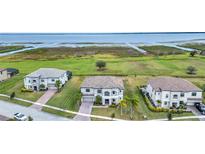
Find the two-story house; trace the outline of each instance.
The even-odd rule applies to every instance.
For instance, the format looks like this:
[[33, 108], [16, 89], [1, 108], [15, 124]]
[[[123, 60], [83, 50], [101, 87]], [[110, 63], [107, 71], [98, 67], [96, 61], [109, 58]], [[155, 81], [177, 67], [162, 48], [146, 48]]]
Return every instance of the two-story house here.
[[81, 92], [83, 96], [82, 97], [81, 101], [88, 102], [93, 102], [96, 100], [96, 96], [101, 96], [102, 100], [102, 105], [106, 105], [117, 104], [123, 99], [124, 86], [123, 81], [122, 79], [118, 77], [108, 76], [95, 76], [93, 77], [87, 77], [84, 81], [81, 86]]
[[45, 89], [56, 89], [56, 81], [59, 80], [60, 80], [62, 86], [68, 81], [67, 72], [67, 71], [54, 68], [41, 68], [25, 76], [24, 81], [24, 86], [26, 89], [30, 89], [36, 91], [42, 90]]
[[163, 107], [163, 108], [176, 107], [180, 106], [180, 104], [193, 105], [196, 103], [201, 103], [202, 101], [202, 90], [190, 82], [184, 79], [171, 77], [157, 77], [155, 78], [150, 80], [147, 85], [146, 90], [146, 91], [150, 98], [156, 106]]

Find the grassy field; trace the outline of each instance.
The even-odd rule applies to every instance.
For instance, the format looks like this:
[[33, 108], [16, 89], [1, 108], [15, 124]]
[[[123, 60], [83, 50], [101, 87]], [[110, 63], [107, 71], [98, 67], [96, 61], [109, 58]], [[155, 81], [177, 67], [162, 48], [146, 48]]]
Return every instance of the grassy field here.
[[18, 59], [19, 60], [52, 60], [63, 59], [71, 57], [80, 57], [96, 55], [100, 54], [103, 55], [110, 54], [114, 56], [121, 57], [134, 57], [142, 55], [140, 53], [134, 49], [127, 47], [97, 47], [93, 46], [91, 47], [81, 47], [71, 48], [67, 47], [47, 48], [42, 48], [30, 50], [22, 53], [20, 53], [10, 57], [10, 60], [14, 59], [14, 60]]
[[23, 46], [0, 46], [0, 53], [4, 53], [12, 51], [22, 49], [26, 47]]
[[8, 98], [1, 96], [0, 95], [0, 100], [3, 100], [8, 102], [17, 104], [25, 106], [28, 106], [26, 107], [33, 105], [30, 103], [21, 101], [13, 99]]
[[[71, 80], [70, 79], [60, 93], [58, 93], [52, 98], [51, 98], [47, 104], [53, 106], [74, 111], [78, 111], [79, 107], [80, 95], [80, 84], [81, 84], [84, 77], [73, 77]], [[68, 117], [75, 116], [65, 113], [61, 112], [51, 109], [44, 107], [43, 110], [44, 111], [56, 114], [62, 115]]]
[[154, 45], [152, 46], [141, 46], [139, 47], [145, 50], [149, 53], [153, 54], [154, 55], [163, 55], [167, 54], [165, 55], [176, 54], [183, 54], [184, 52], [185, 51], [174, 47], [170, 47], [161, 45]]
[[[146, 81], [152, 77], [142, 76], [140, 77], [124, 77], [125, 87], [125, 97], [128, 96], [133, 95], [138, 101], [139, 102], [137, 107], [135, 108], [134, 113], [134, 119], [132, 120], [147, 120], [156, 119], [167, 118], [167, 113], [163, 112], [153, 112], [148, 109], [144, 101], [143, 100], [141, 95], [138, 89], [137, 90], [137, 86], [144, 85], [148, 82]], [[108, 108], [93, 108], [92, 113], [92, 114], [97, 115], [107, 116], [110, 117], [112, 113], [115, 113], [115, 118], [125, 119], [126, 120], [130, 120], [130, 113], [125, 111], [122, 116], [120, 113], [120, 109], [110, 107]], [[186, 116], [191, 116], [194, 114], [190, 113], [183, 113], [181, 114], [173, 114], [173, 117]], [[92, 120], [98, 120], [96, 119], [92, 118], [94, 119]], [[144, 118], [145, 116], [146, 118], [146, 119]], [[127, 110], [126, 108], [125, 110]]]

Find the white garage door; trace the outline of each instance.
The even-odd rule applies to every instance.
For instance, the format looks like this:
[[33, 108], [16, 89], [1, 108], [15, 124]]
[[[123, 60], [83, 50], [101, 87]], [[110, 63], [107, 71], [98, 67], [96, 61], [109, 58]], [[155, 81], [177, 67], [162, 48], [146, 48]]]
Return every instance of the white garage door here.
[[89, 96], [84, 96], [83, 99], [84, 102], [94, 102], [94, 97], [92, 96], [93, 97]]

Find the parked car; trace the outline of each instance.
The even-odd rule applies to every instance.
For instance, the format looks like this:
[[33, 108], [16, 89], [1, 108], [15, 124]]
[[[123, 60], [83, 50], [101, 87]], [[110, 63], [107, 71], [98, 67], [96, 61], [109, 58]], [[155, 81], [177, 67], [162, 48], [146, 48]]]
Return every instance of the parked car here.
[[201, 113], [201, 114], [205, 115], [205, 105], [198, 103], [196, 103], [195, 106]]
[[28, 117], [21, 113], [15, 113], [14, 115], [14, 119], [18, 120], [19, 121], [27, 121], [28, 119]]

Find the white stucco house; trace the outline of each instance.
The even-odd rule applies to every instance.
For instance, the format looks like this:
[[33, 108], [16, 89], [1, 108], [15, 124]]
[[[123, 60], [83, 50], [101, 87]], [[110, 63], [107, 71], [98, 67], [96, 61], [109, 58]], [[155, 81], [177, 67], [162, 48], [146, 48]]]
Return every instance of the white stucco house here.
[[56, 89], [56, 87], [55, 85], [57, 80], [60, 80], [61, 82], [61, 86], [62, 86], [68, 81], [67, 72], [67, 71], [54, 68], [41, 68], [25, 76], [24, 81], [24, 86], [26, 89], [30, 89], [36, 91], [42, 90], [41, 89], [42, 85], [44, 85], [44, 89]]
[[88, 102], [93, 102], [96, 100], [96, 96], [101, 96], [102, 100], [102, 105], [106, 105], [117, 104], [123, 99], [124, 86], [123, 81], [120, 77], [108, 76], [96, 76], [94, 77], [87, 77], [82, 84], [80, 88], [81, 88], [82, 97], [81, 101]]
[[166, 108], [173, 107], [177, 107], [181, 105], [179, 104], [193, 105], [196, 103], [201, 103], [202, 101], [202, 90], [190, 82], [184, 79], [171, 77], [158, 77], [151, 79], [148, 83], [146, 89], [146, 91], [150, 98], [156, 106]]

